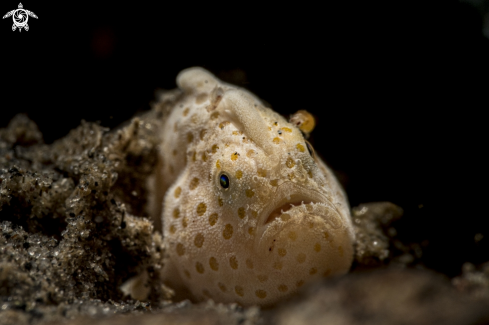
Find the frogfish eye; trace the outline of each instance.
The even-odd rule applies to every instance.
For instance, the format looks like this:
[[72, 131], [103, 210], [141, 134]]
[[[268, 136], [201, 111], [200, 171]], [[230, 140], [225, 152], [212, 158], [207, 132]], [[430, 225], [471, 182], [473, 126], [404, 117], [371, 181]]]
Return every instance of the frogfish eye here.
[[228, 176], [224, 174], [221, 174], [219, 177], [219, 181], [222, 188], [226, 189], [229, 188], [230, 182]]

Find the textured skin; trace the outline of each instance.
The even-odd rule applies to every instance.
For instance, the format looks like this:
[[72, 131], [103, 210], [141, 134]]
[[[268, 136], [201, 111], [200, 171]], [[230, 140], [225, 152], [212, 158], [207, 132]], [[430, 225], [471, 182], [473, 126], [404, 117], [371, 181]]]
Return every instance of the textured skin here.
[[[198, 300], [211, 298], [218, 302], [237, 302], [245, 306], [253, 304], [268, 305], [291, 294], [304, 284], [320, 277], [346, 273], [352, 262], [354, 237], [349, 209], [344, 193], [332, 173], [320, 159], [310, 152], [301, 132], [298, 128], [270, 109], [265, 107], [259, 99], [247, 91], [221, 81], [202, 68], [191, 68], [181, 72], [176, 79], [181, 91], [174, 101], [174, 106], [164, 122], [160, 151], [161, 155], [162, 189], [166, 189], [163, 205], [163, 232], [168, 255], [164, 271], [165, 281], [177, 290], [185, 288]], [[218, 180], [223, 172], [230, 180], [229, 188], [224, 189]]]

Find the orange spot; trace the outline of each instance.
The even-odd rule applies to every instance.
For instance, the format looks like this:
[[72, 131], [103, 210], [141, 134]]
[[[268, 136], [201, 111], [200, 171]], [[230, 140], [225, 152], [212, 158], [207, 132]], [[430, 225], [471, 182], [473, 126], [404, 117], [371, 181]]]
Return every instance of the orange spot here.
[[242, 297], [243, 295], [244, 297], [244, 289], [240, 286], [235, 286], [235, 291], [237, 295]]
[[262, 299], [266, 298], [267, 294], [266, 291], [259, 289], [261, 290], [256, 290], [255, 293], [258, 298]]
[[296, 145], [296, 148], [301, 152], [305, 152], [305, 149], [303, 145], [299, 143]]
[[243, 174], [241, 170], [237, 170], [235, 174], [235, 175], [237, 179], [241, 179]]
[[246, 192], [246, 196], [250, 198], [254, 196], [255, 193], [254, 192], [252, 189], [248, 189], [244, 192]]
[[292, 131], [293, 130], [287, 127], [283, 127], [279, 129], [282, 130], [282, 131], [291, 133]]
[[294, 160], [290, 157], [288, 157], [286, 161], [286, 165], [288, 168], [292, 168], [296, 165], [295, 164]]
[[232, 269], [238, 269], [238, 262], [235, 256], [232, 256], [229, 261], [230, 265]]
[[211, 298], [212, 298], [211, 294], [210, 293], [207, 289], [203, 289], [203, 295], [210, 299]]
[[232, 161], [236, 161], [238, 158], [239, 154], [236, 152], [232, 154], [231, 155], [231, 159]]
[[223, 121], [225, 122], [221, 122], [219, 125], [219, 128], [222, 129], [229, 124], [231, 123], [227, 121]]
[[240, 207], [239, 209], [238, 207], [238, 215], [240, 219], [243, 219], [245, 216], [245, 211], [244, 207]]
[[288, 291], [288, 287], [284, 284], [282, 284], [278, 286], [278, 290], [281, 292], [286, 292]]
[[194, 245], [199, 248], [201, 248], [203, 245], [205, 238], [202, 233], [198, 233], [195, 238], [194, 241]]
[[223, 237], [227, 240], [231, 238], [233, 234], [233, 228], [231, 224], [226, 224], [225, 229], [223, 231]]
[[321, 250], [321, 245], [318, 243], [317, 242], [314, 246], [314, 250], [317, 252], [320, 252]]
[[331, 269], [326, 269], [324, 273], [323, 272], [323, 277], [327, 277], [330, 276], [331, 272]]
[[193, 178], [190, 183], [189, 185], [189, 189], [192, 190], [193, 190], [197, 187], [199, 183], [199, 179], [197, 178]]
[[196, 265], [196, 269], [198, 273], [202, 274], [204, 273], [204, 269], [203, 265], [199, 262], [196, 262], [195, 267]]
[[176, 251], [179, 256], [183, 256], [185, 253], [185, 247], [182, 245], [184, 244], [178, 243], [176, 247]]
[[288, 237], [292, 240], [295, 241], [297, 238], [297, 233], [293, 231], [291, 231], [288, 233]]
[[212, 270], [217, 271], [218, 271], [219, 267], [219, 265], [216, 259], [217, 258], [211, 257], [209, 261], [209, 264]]
[[280, 139], [277, 137], [276, 136], [273, 140], [274, 145], [275, 144], [279, 144], [280, 143]]
[[201, 130], [199, 136], [200, 134], [200, 139], [203, 140], [207, 131], [206, 129], [203, 129]]
[[219, 282], [218, 285], [219, 289], [223, 292], [226, 292], [227, 290], [226, 286], [223, 284]]
[[218, 214], [216, 213], [214, 213], [209, 216], [209, 222], [210, 226], [212, 226], [216, 224], [218, 218]]
[[177, 198], [180, 196], [181, 192], [181, 188], [179, 187], [177, 187], [174, 192], [174, 197]]
[[266, 169], [258, 168], [257, 172], [258, 176], [262, 177], [266, 177], [267, 175], [267, 171], [265, 170]]
[[199, 216], [201, 216], [206, 212], [206, 208], [207, 208], [205, 203], [201, 202], [203, 203], [199, 203], [199, 205], [197, 207], [196, 211]]

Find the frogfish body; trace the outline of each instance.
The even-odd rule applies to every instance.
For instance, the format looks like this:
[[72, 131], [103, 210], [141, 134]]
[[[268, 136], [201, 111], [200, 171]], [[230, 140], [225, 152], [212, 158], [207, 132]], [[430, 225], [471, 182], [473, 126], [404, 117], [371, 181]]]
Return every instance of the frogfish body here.
[[167, 257], [163, 274], [167, 283], [175, 289], [185, 289], [197, 300], [212, 299], [217, 302], [236, 302], [242, 305], [270, 305], [298, 290], [301, 286], [318, 278], [346, 273], [352, 264], [354, 237], [348, 203], [344, 193], [331, 171], [314, 152], [295, 122], [291, 123], [262, 103], [258, 98], [246, 90], [223, 82], [202, 68], [191, 68], [181, 72], [177, 78], [178, 90], [172, 101], [172, 108], [166, 117], [161, 131], [160, 166], [161, 189], [165, 191], [162, 216], [163, 231]]

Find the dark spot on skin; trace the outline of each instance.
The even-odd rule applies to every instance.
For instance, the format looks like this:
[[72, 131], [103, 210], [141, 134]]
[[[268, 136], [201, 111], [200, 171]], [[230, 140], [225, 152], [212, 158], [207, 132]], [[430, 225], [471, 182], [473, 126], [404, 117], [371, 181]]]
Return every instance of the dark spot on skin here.
[[278, 125], [278, 122], [276, 121], [275, 120], [274, 125]]
[[281, 135], [282, 133], [282, 131], [280, 130], [278, 130], [278, 134]]
[[274, 244], [276, 240], [277, 239], [274, 239], [272, 244], [273, 245], [269, 247], [269, 251], [271, 252], [274, 248]]
[[122, 211], [121, 224], [121, 229], [125, 229], [126, 225], [126, 222], [124, 221], [125, 215], [125, 211]]

